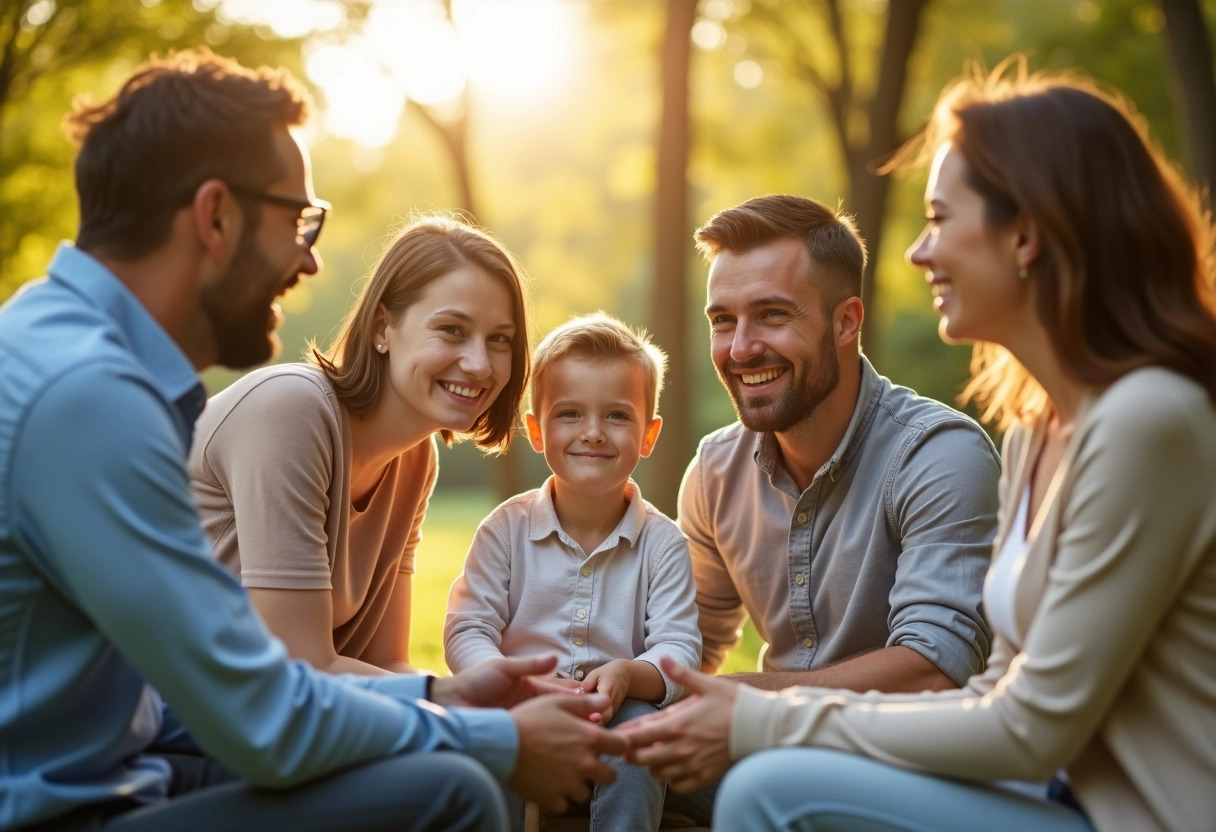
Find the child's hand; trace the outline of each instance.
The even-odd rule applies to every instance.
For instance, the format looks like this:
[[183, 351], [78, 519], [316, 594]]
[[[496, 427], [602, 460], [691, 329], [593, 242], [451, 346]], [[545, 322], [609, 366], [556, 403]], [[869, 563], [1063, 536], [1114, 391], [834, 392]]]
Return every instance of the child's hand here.
[[591, 672], [582, 682], [586, 691], [608, 695], [611, 705], [601, 713], [601, 724], [606, 724], [610, 721], [623, 700], [629, 693], [631, 675], [630, 670], [631, 660], [613, 660]]

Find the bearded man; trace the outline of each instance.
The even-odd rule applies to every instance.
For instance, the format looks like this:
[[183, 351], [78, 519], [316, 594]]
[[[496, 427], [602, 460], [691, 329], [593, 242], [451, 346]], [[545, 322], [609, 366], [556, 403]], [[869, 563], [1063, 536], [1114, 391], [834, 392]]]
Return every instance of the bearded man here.
[[850, 218], [809, 198], [771, 194], [719, 212], [695, 233], [698, 246], [709, 262], [706, 312], [710, 328], [712, 359], [740, 420], [703, 438], [680, 487], [679, 523], [690, 539], [704, 643], [703, 670], [716, 672], [747, 615], [766, 644], [761, 671], [740, 678], [752, 686], [775, 690], [796, 684], [896, 692], [956, 687], [985, 666], [991, 635], [978, 608], [995, 529], [999, 456], [988, 436], [966, 415], [882, 378], [859, 349], [864, 308], [859, 294], [867, 252]]

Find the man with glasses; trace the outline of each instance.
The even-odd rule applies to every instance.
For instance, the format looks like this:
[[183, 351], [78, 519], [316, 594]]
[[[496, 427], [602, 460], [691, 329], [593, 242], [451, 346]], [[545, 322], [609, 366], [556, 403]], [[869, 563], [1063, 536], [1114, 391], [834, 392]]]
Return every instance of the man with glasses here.
[[496, 829], [507, 821], [497, 780], [556, 810], [614, 776], [597, 755], [622, 751], [624, 742], [584, 718], [608, 705], [606, 697], [544, 696], [537, 675], [552, 671], [552, 659], [511, 660], [453, 677], [330, 677], [287, 658], [283, 645], [267, 633], [236, 579], [214, 562], [192, 503], [184, 464], [205, 395], [196, 372], [214, 363], [240, 368], [268, 360], [278, 347], [276, 298], [321, 266], [314, 247], [329, 207], [313, 196], [307, 151], [293, 130], [306, 118], [307, 96], [286, 71], [250, 70], [206, 52], [189, 52], [145, 64], [109, 102], [79, 108], [69, 119], [82, 143], [75, 170], [82, 216], [76, 244], [60, 246], [44, 280], [33, 282], [0, 310], [0, 828], [51, 830], [269, 830]]

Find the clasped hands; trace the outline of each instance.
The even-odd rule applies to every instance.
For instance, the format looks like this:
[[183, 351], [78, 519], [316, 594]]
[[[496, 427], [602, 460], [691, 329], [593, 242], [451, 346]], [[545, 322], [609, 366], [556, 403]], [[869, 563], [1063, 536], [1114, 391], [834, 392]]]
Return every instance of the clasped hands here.
[[434, 682], [431, 699], [443, 706], [508, 707], [519, 735], [519, 756], [506, 785], [526, 799], [535, 801], [550, 811], [563, 812], [571, 802], [587, 801], [594, 785], [612, 783], [616, 771], [601, 759], [601, 755], [624, 756], [629, 762], [649, 768], [652, 778], [666, 780], [673, 791], [686, 792], [719, 780], [730, 766], [729, 735], [731, 715], [737, 692], [737, 683], [688, 670], [666, 658], [660, 660], [663, 671], [689, 693], [688, 698], [651, 715], [633, 720], [609, 732], [596, 723], [609, 721], [625, 693], [611, 672], [590, 674], [580, 685], [551, 676], [558, 660], [552, 655], [534, 657], [496, 659]]

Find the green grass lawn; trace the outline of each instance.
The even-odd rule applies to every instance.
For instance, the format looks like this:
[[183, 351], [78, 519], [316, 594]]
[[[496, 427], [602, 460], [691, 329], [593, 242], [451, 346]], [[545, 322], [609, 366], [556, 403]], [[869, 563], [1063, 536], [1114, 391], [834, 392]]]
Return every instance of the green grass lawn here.
[[[423, 538], [417, 553], [412, 598], [410, 657], [416, 667], [443, 674], [448, 673], [443, 657], [442, 630], [449, 588], [461, 570], [466, 552], [478, 523], [493, 509], [495, 502], [489, 492], [445, 490], [440, 488], [432, 499], [423, 528]], [[745, 628], [742, 642], [726, 659], [722, 672], [755, 670], [760, 641], [750, 623]]]

